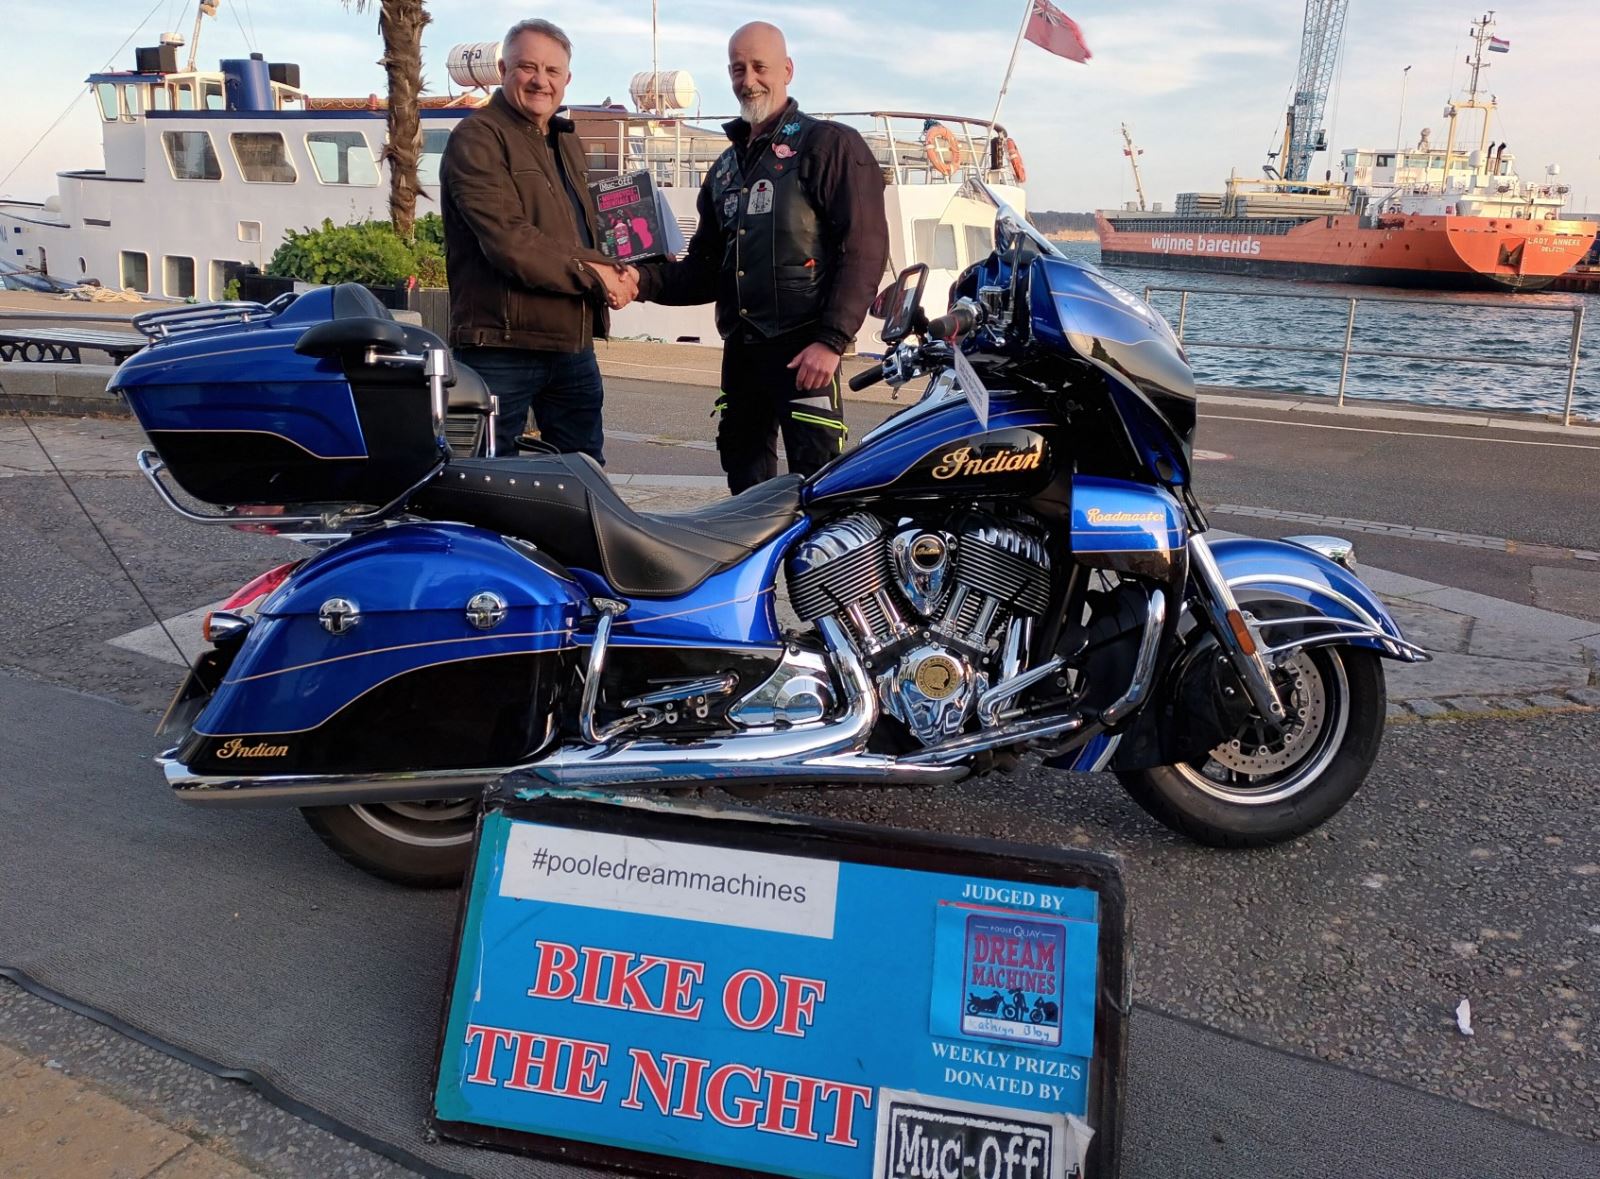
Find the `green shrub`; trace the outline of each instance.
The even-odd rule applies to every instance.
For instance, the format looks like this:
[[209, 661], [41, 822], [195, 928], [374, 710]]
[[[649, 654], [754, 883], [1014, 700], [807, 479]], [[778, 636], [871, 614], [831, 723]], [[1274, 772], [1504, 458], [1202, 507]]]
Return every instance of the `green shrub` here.
[[[356, 282], [375, 285], [403, 284], [414, 275], [422, 286], [445, 286], [445, 274], [442, 247], [442, 221], [437, 230], [439, 240], [432, 240], [436, 229], [419, 221], [416, 242], [407, 243], [395, 233], [391, 222], [378, 220], [338, 226], [326, 218], [318, 229], [290, 230], [264, 270], [269, 275], [316, 283]], [[438, 222], [437, 214], [428, 215]]]

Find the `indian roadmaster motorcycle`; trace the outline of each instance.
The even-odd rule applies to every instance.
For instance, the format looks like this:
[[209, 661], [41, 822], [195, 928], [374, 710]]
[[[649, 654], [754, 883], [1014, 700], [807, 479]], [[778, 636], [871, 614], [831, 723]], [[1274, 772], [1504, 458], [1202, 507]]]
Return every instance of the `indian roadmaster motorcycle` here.
[[[177, 796], [195, 805], [298, 805], [325, 841], [365, 869], [415, 884], [455, 881], [466, 859], [478, 789], [513, 772], [536, 786], [633, 791], [711, 784], [742, 794], [761, 787], [938, 785], [1012, 766], [1026, 750], [1061, 769], [1110, 772], [1158, 820], [1206, 844], [1243, 847], [1290, 839], [1328, 820], [1359, 788], [1377, 753], [1386, 713], [1382, 659], [1426, 660], [1351, 570], [1347, 547], [1330, 538], [1210, 540], [1190, 482], [1195, 386], [1183, 350], [1160, 315], [1092, 268], [1067, 261], [1019, 215], [999, 202], [996, 251], [958, 279], [950, 312], [928, 322], [920, 307], [926, 268], [911, 267], [878, 300], [890, 352], [851, 387], [929, 377], [923, 396], [810, 478], [783, 476], [699, 511], [636, 513], [583, 455], [486, 456], [492, 399], [432, 334], [394, 322], [359, 286], [321, 288], [268, 305], [221, 305], [156, 312], [139, 321], [152, 343], [114, 377], [153, 444], [138, 461], [167, 503], [191, 518], [273, 530], [317, 544], [315, 556], [262, 576], [208, 618], [209, 642], [163, 725], [179, 743], [159, 759]], [[776, 600], [780, 576], [801, 627], [781, 630]], [[198, 510], [174, 496], [168, 478], [195, 499], [227, 508]]]

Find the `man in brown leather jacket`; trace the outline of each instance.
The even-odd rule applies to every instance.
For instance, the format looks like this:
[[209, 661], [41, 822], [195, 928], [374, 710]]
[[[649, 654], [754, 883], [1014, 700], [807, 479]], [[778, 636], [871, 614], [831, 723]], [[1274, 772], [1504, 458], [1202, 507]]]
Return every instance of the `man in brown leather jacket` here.
[[563, 452], [583, 452], [603, 463], [602, 386], [592, 342], [607, 333], [609, 308], [625, 306], [637, 289], [633, 276], [610, 264], [596, 246], [599, 234], [582, 148], [572, 121], [558, 116], [570, 78], [571, 40], [548, 20], [523, 20], [509, 30], [501, 47], [501, 88], [450, 135], [441, 164], [441, 205], [451, 306], [451, 340], [457, 359], [479, 372], [499, 401], [496, 436], [498, 453], [512, 453], [531, 405], [543, 439]]

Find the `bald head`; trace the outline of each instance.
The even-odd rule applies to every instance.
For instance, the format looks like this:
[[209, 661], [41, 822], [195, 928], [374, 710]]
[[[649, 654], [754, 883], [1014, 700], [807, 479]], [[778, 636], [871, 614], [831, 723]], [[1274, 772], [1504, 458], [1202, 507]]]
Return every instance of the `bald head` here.
[[788, 87], [793, 75], [793, 65], [788, 55], [785, 38], [781, 30], [770, 23], [758, 21], [741, 26], [729, 41], [729, 73], [734, 95], [739, 102], [741, 117], [755, 129], [761, 130], [783, 111], [788, 101]]

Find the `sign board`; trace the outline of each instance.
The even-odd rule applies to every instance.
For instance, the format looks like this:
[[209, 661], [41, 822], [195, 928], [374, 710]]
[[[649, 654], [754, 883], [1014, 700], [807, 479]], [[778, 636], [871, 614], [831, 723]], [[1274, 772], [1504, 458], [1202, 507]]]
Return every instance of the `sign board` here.
[[658, 1175], [770, 1174], [855, 1179], [1110, 1179], [1116, 1169], [1127, 1004], [1125, 903], [1117, 864], [1106, 856], [748, 812], [597, 800], [592, 795], [492, 805], [482, 820], [463, 912], [435, 1088], [434, 1127], [451, 1138]]

